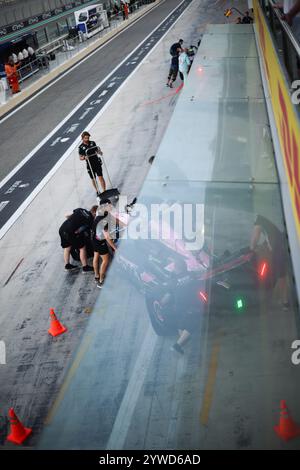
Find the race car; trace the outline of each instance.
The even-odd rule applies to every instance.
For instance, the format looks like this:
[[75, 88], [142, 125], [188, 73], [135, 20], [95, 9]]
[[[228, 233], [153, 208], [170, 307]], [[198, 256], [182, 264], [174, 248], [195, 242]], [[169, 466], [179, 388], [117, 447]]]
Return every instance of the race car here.
[[[126, 230], [130, 221], [130, 212], [136, 200], [126, 206], [124, 213], [119, 213], [113, 209], [112, 215], [116, 220], [115, 232], [109, 235], [120, 245], [114, 257], [114, 267], [144, 294], [148, 313], [153, 328], [158, 335], [164, 335], [173, 334], [177, 328], [180, 315], [187, 312], [204, 314], [209, 311], [214, 314], [221, 312], [230, 312], [245, 309], [251, 305], [257, 304], [259, 298], [258, 290], [266, 291], [273, 288], [277, 281], [276, 276], [272, 269], [272, 258], [269, 246], [266, 242], [253, 252], [248, 246], [231, 253], [227, 250], [220, 256], [216, 256], [206, 241], [200, 249], [192, 251], [188, 249], [184, 240], [180, 239], [170, 227], [164, 227], [162, 222], [149, 221], [149, 225], [156, 226], [155, 237], [146, 239], [132, 239], [128, 236], [122, 239], [122, 231]], [[88, 232], [87, 232], [87, 246], [89, 254], [93, 255]], [[163, 237], [161, 233], [168, 233], [169, 237]], [[72, 250], [72, 255], [78, 257]], [[167, 298], [167, 302], [161, 301]]]
[[[272, 272], [271, 253], [267, 244], [263, 244], [254, 252], [248, 247], [233, 253], [226, 251], [219, 257], [215, 256], [205, 244], [199, 252], [192, 252], [184, 248], [184, 242], [180, 240], [126, 240], [121, 242], [122, 248], [115, 257], [115, 264], [124, 275], [144, 294], [148, 313], [152, 325], [157, 335], [164, 335], [173, 334], [177, 328], [178, 322], [178, 307], [183, 311], [192, 310], [204, 315], [209, 310], [215, 314], [226, 311], [231, 312], [245, 309], [251, 305], [258, 304], [258, 290], [266, 291], [274, 287], [277, 280]], [[169, 300], [166, 304], [162, 304], [161, 299], [167, 296]], [[179, 262], [181, 266], [181, 272], [176, 272], [176, 266]]]

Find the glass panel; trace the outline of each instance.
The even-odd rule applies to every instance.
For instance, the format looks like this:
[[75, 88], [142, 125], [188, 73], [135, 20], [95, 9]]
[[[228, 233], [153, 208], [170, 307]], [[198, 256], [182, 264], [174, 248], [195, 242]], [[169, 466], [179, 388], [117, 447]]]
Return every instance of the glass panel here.
[[212, 34], [228, 34], [226, 33], [235, 34], [253, 34], [253, 27], [252, 25], [242, 24], [241, 25], [235, 24], [208, 24], [206, 28], [206, 32]]
[[47, 25], [47, 29], [49, 40], [50, 41], [54, 40], [55, 39], [59, 36], [58, 32], [57, 23], [54, 23], [54, 22]]
[[257, 53], [255, 41], [253, 34], [248, 34], [244, 33], [246, 34], [240, 36], [237, 42], [235, 34], [223, 34], [205, 35], [201, 43], [201, 55], [211, 57], [257, 57]]
[[69, 16], [68, 15], [67, 20], [69, 27], [74, 27], [76, 24], [75, 18], [74, 14], [73, 14]]
[[[153, 166], [149, 174], [149, 179], [183, 180], [244, 181], [262, 181], [273, 182], [277, 181], [273, 152], [264, 100], [237, 100], [203, 101], [196, 93], [193, 97], [193, 106], [190, 105], [191, 96], [183, 95], [180, 109], [176, 107], [171, 120], [171, 124], [167, 130], [157, 156], [157, 165]], [[198, 128], [195, 133], [194, 123], [196, 119]], [[182, 133], [182, 121], [185, 125]], [[216, 119], [210, 118], [217, 115]]]
[[[56, 410], [53, 422], [43, 436], [42, 447], [56, 448], [105, 449], [181, 449], [219, 447], [280, 448], [281, 444], [269, 423], [274, 423], [274, 403], [287, 396], [296, 416], [300, 413], [299, 393], [300, 381], [297, 368], [291, 368], [291, 344], [298, 337], [299, 315], [295, 302], [287, 242], [284, 232], [279, 189], [276, 184], [259, 184], [252, 187], [245, 184], [186, 183], [181, 181], [176, 183], [147, 183], [138, 202], [147, 206], [149, 218], [144, 226], [148, 230], [150, 221], [162, 229], [164, 223], [174, 229], [169, 237], [157, 239], [123, 240], [107, 277], [105, 287], [99, 297], [77, 356], [80, 366], [73, 370], [72, 378]], [[208, 428], [202, 424], [207, 424], [206, 400], [207, 374], [213, 360], [218, 362]], [[190, 204], [199, 209], [193, 220], [199, 234], [197, 248], [186, 245], [191, 239], [187, 222]], [[260, 222], [268, 232], [262, 233], [255, 253], [249, 249], [256, 214], [261, 215]], [[183, 355], [170, 349], [178, 337], [177, 328], [189, 332]], [[157, 203], [168, 204], [159, 222], [153, 216]], [[283, 293], [282, 286], [287, 286], [290, 305], [285, 312], [282, 307]], [[239, 416], [247, 416], [247, 433], [237, 429]], [[165, 217], [171, 207], [177, 217]], [[278, 280], [286, 275], [286, 280], [279, 289]], [[230, 405], [230, 419], [225, 419]], [[138, 226], [133, 215], [131, 224]], [[175, 205], [178, 200], [183, 213]], [[178, 233], [183, 228], [183, 237]]]
[[[125, 214], [125, 202], [120, 197], [121, 225], [121, 240], [73, 364], [72, 371], [65, 383], [41, 443], [42, 448], [103, 449], [241, 449], [245, 448], [282, 449], [282, 443], [273, 429], [279, 417], [280, 400], [286, 400], [294, 415], [300, 416], [300, 378], [298, 370], [292, 363], [292, 343], [299, 338], [299, 310], [297, 305], [278, 182], [265, 104], [258, 87], [261, 82], [252, 58], [256, 56], [254, 37], [249, 34], [241, 35], [235, 43], [232, 35], [210, 34], [205, 37], [157, 154], [133, 212]], [[299, 448], [299, 442], [291, 441], [291, 448]]]
[[57, 23], [59, 31], [59, 35], [62, 35], [67, 33], [68, 31], [68, 26], [67, 22], [65, 18], [61, 18], [61, 19], [57, 21]]
[[263, 99], [264, 97], [259, 66], [256, 58], [222, 58], [218, 59], [202, 58], [197, 66], [192, 67], [189, 76], [189, 81], [197, 80], [197, 87], [193, 96], [198, 98], [215, 99], [227, 98], [234, 99], [239, 98], [243, 99], [247, 98]]
[[41, 47], [47, 43], [48, 42], [47, 39], [44, 27], [43, 29], [41, 29], [37, 30], [37, 38], [39, 47]]

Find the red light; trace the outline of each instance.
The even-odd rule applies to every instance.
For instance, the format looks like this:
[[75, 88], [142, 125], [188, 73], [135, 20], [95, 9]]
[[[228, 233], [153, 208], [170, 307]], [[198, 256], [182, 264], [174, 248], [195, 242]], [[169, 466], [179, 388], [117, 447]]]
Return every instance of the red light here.
[[198, 67], [198, 72], [201, 73], [203, 72], [203, 68], [202, 67]]
[[264, 278], [267, 272], [268, 265], [265, 261], [261, 263], [259, 270], [259, 276], [262, 278]]
[[206, 293], [202, 291], [199, 292], [199, 297], [206, 303], [208, 302], [208, 298]]

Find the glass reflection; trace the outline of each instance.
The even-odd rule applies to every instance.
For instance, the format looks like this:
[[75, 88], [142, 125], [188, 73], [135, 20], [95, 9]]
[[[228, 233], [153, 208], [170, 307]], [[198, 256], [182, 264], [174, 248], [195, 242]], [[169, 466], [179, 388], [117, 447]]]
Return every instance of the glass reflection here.
[[[296, 306], [289, 255], [284, 231], [279, 190], [277, 184], [175, 183], [147, 182], [137, 203], [126, 213], [125, 204], [113, 213], [119, 220], [120, 234], [117, 251], [75, 360], [79, 367], [75, 368], [53, 413], [53, 421], [44, 433], [41, 444], [42, 448], [102, 449], [279, 448], [281, 444], [269, 423], [275, 423], [274, 411], [285, 396], [295, 415], [300, 412], [298, 397], [300, 386], [297, 368], [291, 369], [291, 344], [299, 335], [299, 314]], [[151, 216], [152, 204], [163, 205], [168, 217], [163, 218], [163, 210], [155, 221]], [[138, 239], [128, 237], [127, 229], [130, 219], [142, 236]], [[185, 232], [185, 206], [192, 205], [193, 221]], [[285, 276], [287, 298], [282, 297], [281, 281]], [[210, 375], [214, 369], [213, 389], [209, 393]], [[241, 419], [245, 419], [246, 426], [237, 428]], [[197, 203], [200, 207], [198, 218], [195, 209]], [[289, 305], [281, 305], [287, 299]]]

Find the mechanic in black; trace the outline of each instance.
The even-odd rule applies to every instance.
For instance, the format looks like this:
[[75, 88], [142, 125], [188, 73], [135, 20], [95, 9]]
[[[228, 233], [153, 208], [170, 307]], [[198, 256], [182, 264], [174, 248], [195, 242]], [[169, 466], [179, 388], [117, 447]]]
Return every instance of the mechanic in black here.
[[172, 57], [170, 66], [169, 73], [166, 85], [167, 86], [171, 88], [173, 87], [173, 83], [175, 82], [178, 74], [179, 66], [179, 54], [183, 49], [182, 50], [183, 39], [181, 39], [176, 43], [172, 44], [170, 48], [170, 53]]
[[247, 12], [246, 10], [245, 15], [242, 20], [242, 24], [249, 24], [253, 23], [253, 19], [250, 15], [248, 10]]
[[[92, 233], [93, 246], [94, 252], [93, 265], [95, 276], [95, 281], [98, 288], [102, 288], [110, 259], [109, 250], [109, 246], [114, 253], [117, 249], [115, 244], [110, 237], [109, 230], [113, 228], [115, 225], [110, 216], [110, 212], [112, 208], [111, 200], [107, 199], [101, 200], [98, 210], [96, 218], [94, 219]], [[101, 260], [100, 271], [99, 266], [100, 256]]]
[[92, 180], [92, 183], [96, 191], [97, 191], [96, 181], [94, 179], [97, 175], [103, 192], [106, 190], [106, 183], [103, 177], [102, 166], [102, 161], [99, 155], [104, 155], [100, 148], [94, 141], [90, 140], [90, 135], [86, 130], [81, 134], [82, 142], [79, 147], [79, 157], [81, 161], [86, 160], [87, 170], [89, 175]]
[[71, 215], [66, 215], [67, 220], [62, 224], [59, 230], [59, 234], [61, 239], [61, 245], [64, 250], [65, 271], [71, 271], [78, 268], [70, 263], [70, 256], [72, 247], [80, 249], [80, 259], [83, 267], [82, 269], [84, 273], [89, 272], [93, 272], [93, 268], [87, 264], [86, 239], [85, 231], [86, 231], [90, 234], [91, 229], [92, 229], [98, 206], [94, 205], [89, 211], [81, 208], [75, 209]]
[[272, 273], [276, 281], [278, 281], [280, 290], [282, 303], [284, 308], [288, 308], [287, 281], [287, 266], [285, 246], [285, 238], [283, 233], [271, 222], [266, 218], [258, 214], [255, 220], [251, 238], [250, 249], [255, 250], [258, 245], [262, 233], [265, 236], [268, 247], [271, 252]]
[[173, 55], [175, 56], [172, 56], [170, 68], [168, 77], [166, 85], [167, 86], [171, 88], [173, 88], [173, 83], [176, 81], [178, 73], [179, 67], [179, 59], [178, 55]]
[[183, 346], [189, 339], [192, 333], [199, 331], [200, 322], [204, 307], [198, 296], [199, 288], [199, 281], [193, 278], [192, 274], [188, 272], [186, 262], [182, 259], [175, 257], [169, 259], [173, 264], [173, 270], [170, 274], [170, 279], [162, 287], [161, 291], [163, 294], [159, 301], [160, 308], [165, 308], [168, 304], [173, 305], [179, 336], [177, 340], [173, 345], [171, 349], [181, 354], [184, 354]]
[[172, 57], [177, 56], [179, 56], [179, 53], [182, 52], [183, 48], [182, 47], [184, 41], [182, 40], [184, 39], [179, 39], [179, 41], [178, 42], [173, 44], [170, 48], [170, 53]]

